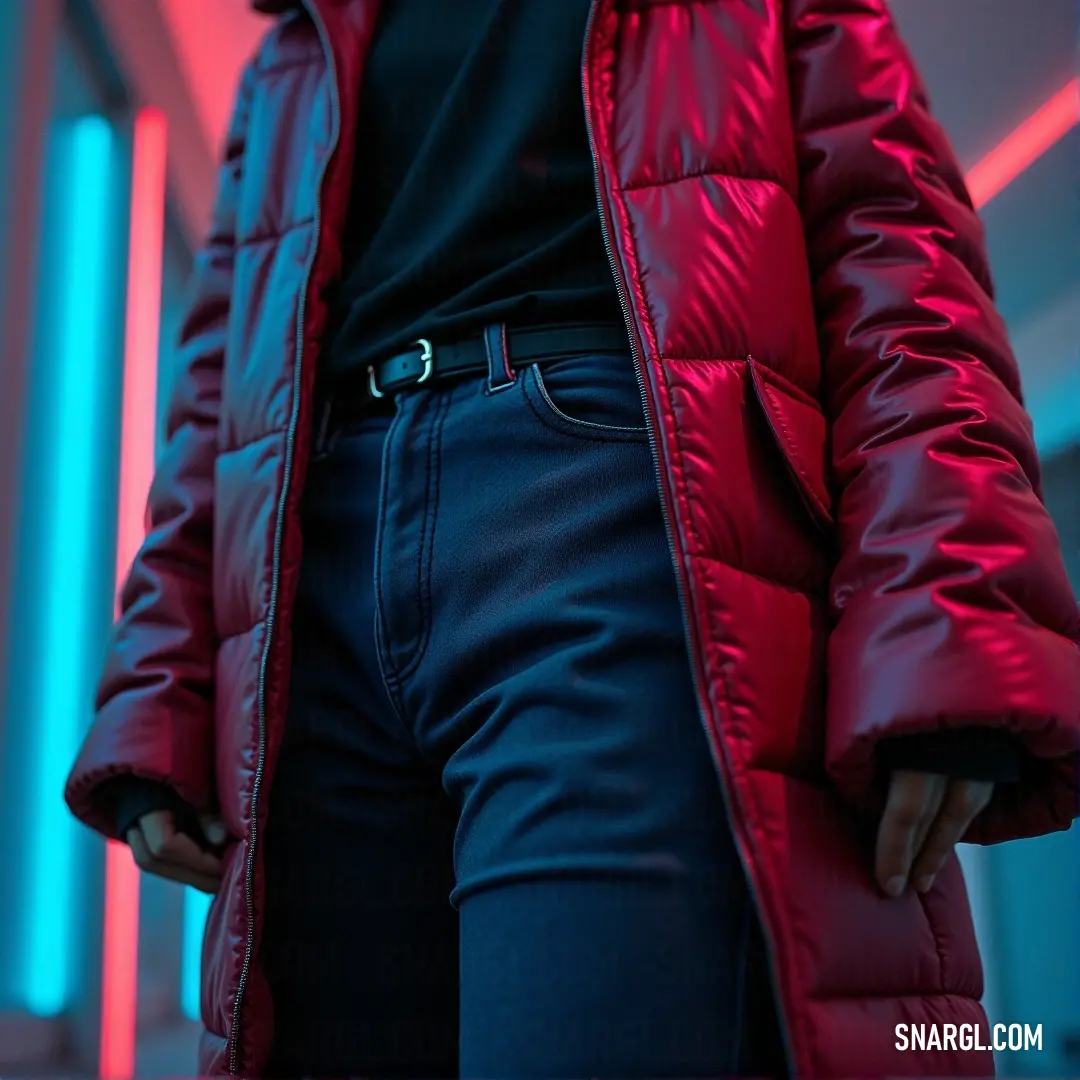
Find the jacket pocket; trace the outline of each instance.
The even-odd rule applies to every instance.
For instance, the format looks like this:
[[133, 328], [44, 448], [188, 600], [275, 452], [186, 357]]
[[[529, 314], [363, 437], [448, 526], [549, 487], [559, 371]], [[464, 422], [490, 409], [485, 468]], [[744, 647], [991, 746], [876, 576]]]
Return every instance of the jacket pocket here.
[[748, 356], [747, 361], [754, 394], [790, 475], [813, 522], [825, 535], [831, 537], [835, 528], [832, 497], [828, 480], [828, 425], [820, 406], [807, 395]]

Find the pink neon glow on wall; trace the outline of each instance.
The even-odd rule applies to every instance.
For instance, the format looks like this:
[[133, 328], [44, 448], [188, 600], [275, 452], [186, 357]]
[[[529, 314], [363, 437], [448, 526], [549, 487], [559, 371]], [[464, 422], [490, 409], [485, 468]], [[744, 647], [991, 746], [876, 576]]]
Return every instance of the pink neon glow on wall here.
[[967, 180], [976, 207], [980, 208], [1006, 187], [1080, 122], [1080, 76], [1073, 79], [1003, 140], [1000, 144], [970, 170]]
[[195, 0], [157, 0], [157, 4], [174, 44], [179, 65], [184, 75], [192, 103], [211, 147], [222, 146], [233, 105], [233, 91], [242, 66], [256, 50], [269, 27], [265, 17], [256, 15], [245, 0], [212, 0], [200, 3]]
[[[166, 125], [164, 116], [156, 110], [143, 110], [136, 118], [134, 129], [123, 391], [116, 580], [122, 583], [145, 534], [144, 512], [153, 472], [156, 420], [156, 399], [166, 191]], [[130, 1080], [134, 1072], [137, 995], [140, 874], [125, 843], [111, 842], [107, 845], [106, 864], [99, 1073], [109, 1080]]]

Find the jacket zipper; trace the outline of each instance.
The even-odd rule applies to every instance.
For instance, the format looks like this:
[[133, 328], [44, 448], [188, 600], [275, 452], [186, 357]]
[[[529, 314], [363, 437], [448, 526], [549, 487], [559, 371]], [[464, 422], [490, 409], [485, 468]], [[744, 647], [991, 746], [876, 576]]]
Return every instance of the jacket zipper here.
[[229, 1073], [236, 1076], [240, 1070], [241, 1021], [244, 998], [253, 958], [255, 925], [254, 874], [258, 840], [258, 810], [265, 765], [266, 741], [266, 674], [273, 641], [277, 610], [285, 511], [291, 487], [296, 439], [301, 403], [304, 341], [304, 320], [308, 290], [320, 242], [322, 194], [323, 183], [339, 141], [341, 123], [339, 93], [333, 53], [326, 30], [313, 0], [301, 0], [315, 26], [327, 60], [332, 102], [332, 138], [322, 164], [316, 189], [317, 200], [314, 218], [312, 244], [298, 301], [296, 341], [293, 375], [293, 399], [287, 434], [282, 488], [278, 503], [274, 534], [271, 588], [266, 624], [266, 637], [261, 655], [258, 682], [258, 743], [256, 767], [252, 787], [249, 847], [245, 867], [245, 898], [247, 922], [244, 956], [235, 998], [229, 1053]]
[[[302, 385], [303, 331], [307, 294], [320, 239], [321, 215], [321, 188], [340, 136], [340, 106], [333, 55], [325, 27], [311, 0], [302, 1], [317, 30], [329, 67], [334, 130], [320, 173], [312, 246], [299, 299], [293, 381], [293, 402], [287, 435], [282, 491], [279, 500], [275, 528], [270, 601], [267, 618], [267, 634], [260, 662], [258, 689], [258, 751], [252, 791], [249, 848], [245, 866], [245, 898], [247, 922], [244, 956], [234, 1005], [229, 1062], [230, 1075], [239, 1074], [242, 1006], [253, 958], [255, 921], [254, 872], [258, 838], [258, 805], [265, 765], [266, 734], [266, 675], [276, 618], [285, 509], [290, 490]], [[582, 60], [582, 86], [587, 130], [593, 165], [595, 193], [603, 240], [623, 314], [650, 443], [657, 486], [664, 491], [657, 435], [650, 410], [643, 367], [636, 343], [632, 313], [615, 260], [602, 193], [599, 158], [591, 118], [591, 101], [587, 77], [588, 49], [599, 0], [592, 0], [586, 26]], [[662, 501], [662, 515], [675, 574], [677, 590], [688, 649], [694, 649], [684, 583], [678, 568], [679, 552], [666, 503]], [[699, 714], [709, 744], [716, 746], [701, 704], [702, 692], [696, 664], [690, 664]], [[759, 911], [762, 907], [756, 893], [756, 884], [742, 844], [736, 844], [749, 889]], [[778, 1007], [778, 1020], [789, 1068], [793, 1068], [794, 1058], [787, 1024], [782, 1009]], [[774, 947], [766, 927], [761, 927], [770, 962], [770, 977], [779, 1006]], [[721, 782], [730, 826], [735, 831], [729, 793]]]
[[[591, 117], [591, 101], [588, 76], [588, 52], [597, 10], [601, 0], [592, 0], [586, 26], [581, 65], [581, 79], [586, 125], [594, 172], [594, 186], [604, 246], [608, 257], [625, 323], [646, 424], [657, 485], [662, 494], [665, 489], [660, 463], [659, 445], [645, 387], [645, 373], [637, 347], [632, 312], [621, 278], [610, 235], [603, 193], [600, 164]], [[693, 658], [694, 646], [684, 581], [680, 568], [680, 555], [666, 500], [661, 498], [661, 509], [671, 558], [674, 566], [677, 590], [687, 647]], [[783, 1012], [774, 945], [767, 927], [762, 919], [762, 936], [769, 961], [770, 982], [776, 1002], [777, 1019], [789, 1070], [794, 1076], [795, 1060], [789, 1028]], [[740, 842], [729, 792], [721, 776], [720, 783], [729, 825], [736, 839], [736, 845], [751, 899], [760, 913], [763, 909], [744, 843]], [[696, 661], [690, 664], [700, 722], [704, 727], [707, 740], [717, 754], [726, 759], [726, 752], [720, 740], [714, 739], [702, 703], [705, 699]]]

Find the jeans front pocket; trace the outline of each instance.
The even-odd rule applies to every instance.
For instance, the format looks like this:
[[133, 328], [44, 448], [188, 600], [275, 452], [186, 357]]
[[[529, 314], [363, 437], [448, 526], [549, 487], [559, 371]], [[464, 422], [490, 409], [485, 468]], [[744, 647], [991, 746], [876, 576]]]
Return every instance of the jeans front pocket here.
[[588, 439], [643, 440], [647, 438], [643, 403], [632, 360], [628, 353], [603, 353], [540, 361], [531, 365], [521, 377], [523, 392], [538, 420], [546, 426], [562, 434]]

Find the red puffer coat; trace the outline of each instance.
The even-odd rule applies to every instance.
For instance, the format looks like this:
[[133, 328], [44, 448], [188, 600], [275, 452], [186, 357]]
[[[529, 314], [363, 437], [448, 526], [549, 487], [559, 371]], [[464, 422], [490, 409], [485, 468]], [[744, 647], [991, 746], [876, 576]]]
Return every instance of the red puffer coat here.
[[[988, 1074], [988, 1053], [897, 1053], [897, 1022], [982, 1022], [982, 977], [961, 871], [953, 858], [928, 896], [885, 900], [872, 887], [866, 821], [880, 794], [871, 764], [878, 739], [950, 725], [1001, 725], [1017, 733], [1037, 762], [1027, 783], [1001, 789], [968, 838], [987, 843], [1067, 828], [1077, 811], [1077, 754], [1080, 749], [1080, 630], [1056, 535], [1039, 497], [1039, 468], [1005, 329], [994, 307], [979, 220], [883, 0], [596, 0], [589, 22], [582, 79], [600, 213], [644, 392], [703, 721], [768, 940], [791, 1065], [800, 1076]], [[210, 237], [198, 259], [168, 445], [151, 494], [151, 531], [128, 580], [94, 725], [67, 787], [71, 809], [93, 828], [110, 829], [99, 786], [122, 771], [169, 782], [197, 808], [218, 807], [233, 836], [204, 948], [202, 1073], [258, 1074], [267, 1060], [273, 1013], [259, 958], [263, 878], [261, 837], [288, 692], [291, 611], [302, 551], [298, 507], [308, 457], [313, 383], [329, 285], [338, 273], [352, 170], [378, 167], [353, 143], [361, 72], [377, 14], [377, 0], [260, 0], [282, 16], [243, 77]]]

